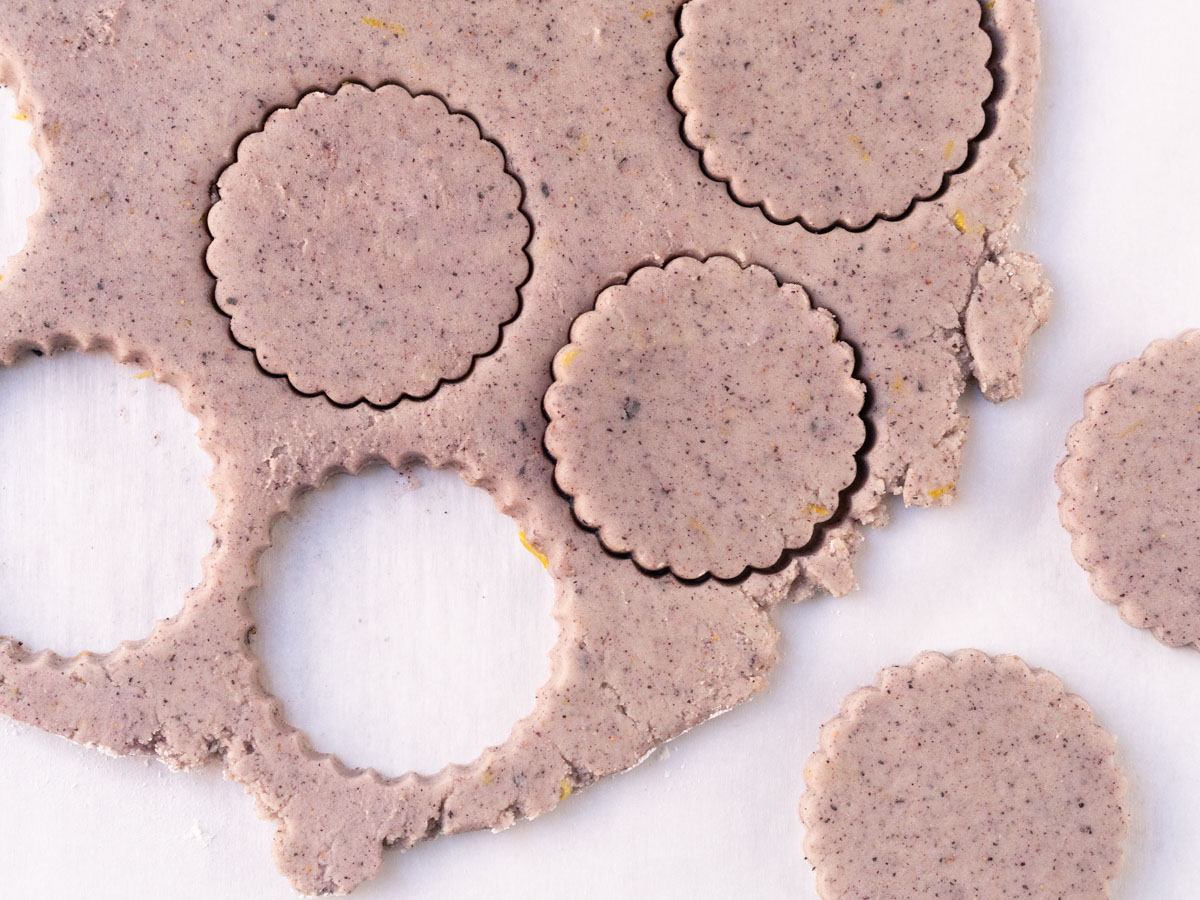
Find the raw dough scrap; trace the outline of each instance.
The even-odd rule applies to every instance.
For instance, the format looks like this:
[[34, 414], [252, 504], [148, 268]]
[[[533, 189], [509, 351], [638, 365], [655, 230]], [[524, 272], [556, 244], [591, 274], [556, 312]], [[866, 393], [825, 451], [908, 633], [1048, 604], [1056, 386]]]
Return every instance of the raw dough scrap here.
[[989, 657], [977, 651], [961, 651], [949, 657], [936, 653], [922, 653], [911, 665], [883, 669], [874, 686], [849, 694], [839, 715], [821, 727], [820, 749], [807, 761], [801, 815], [806, 828], [805, 853], [816, 873], [819, 894], [826, 900], [968, 896], [985, 900], [1019, 897], [1105, 900], [1109, 881], [1119, 871], [1128, 818], [1124, 803], [1125, 780], [1115, 764], [1113, 738], [1096, 724], [1085, 701], [1066, 692], [1057, 676], [1031, 668], [1015, 656]]
[[946, 174], [960, 168], [967, 159], [969, 142], [985, 127], [984, 103], [993, 89], [987, 65], [993, 47], [982, 27], [978, 0], [908, 0], [894, 3], [877, 0], [757, 0], [752, 4], [713, 0], [692, 0], [683, 6], [681, 36], [671, 56], [679, 77], [673, 88], [674, 100], [685, 115], [684, 134], [702, 152], [706, 172], [727, 183], [738, 202], [759, 205], [775, 221], [800, 221], [817, 231], [839, 224], [860, 229], [878, 217], [895, 218], [939, 189]]
[[217, 278], [216, 302], [232, 318], [231, 329], [241, 345], [253, 348], [264, 370], [283, 375], [304, 394], [323, 392], [338, 404], [365, 400], [378, 405], [430, 394], [440, 381], [463, 377], [475, 357], [497, 347], [501, 326], [518, 312], [518, 288], [530, 268], [522, 251], [531, 229], [520, 211], [520, 184], [505, 172], [502, 152], [464, 115], [450, 115], [441, 100], [428, 94], [414, 99], [400, 86], [386, 85], [375, 91], [350, 83], [332, 95], [309, 93], [296, 108], [275, 111], [262, 129], [238, 144], [237, 161], [218, 178], [220, 198], [207, 215], [212, 240], [206, 263]]
[[546, 394], [546, 446], [557, 461], [555, 473], [559, 486], [573, 498], [575, 514], [615, 553], [630, 552], [639, 565], [651, 570], [667, 568], [680, 577], [736, 577], [748, 567], [763, 569], [776, 564], [785, 550], [803, 547], [813, 534], [814, 524], [829, 519], [839, 507], [839, 494], [856, 477], [856, 455], [867, 434], [860, 418], [865, 388], [855, 377], [852, 348], [836, 340], [837, 325], [828, 311], [812, 309], [802, 287], [779, 284], [769, 271], [718, 256], [703, 262], [687, 257], [636, 271], [626, 284], [608, 288], [571, 327], [572, 342], [555, 355], [555, 382]]
[[972, 372], [985, 396], [994, 402], [1010, 399], [1022, 393], [1021, 371], [1030, 338], [1048, 319], [1052, 301], [1050, 285], [1044, 280], [1040, 263], [1028, 254], [1013, 252], [985, 263], [977, 273], [976, 284], [964, 320], [966, 341], [972, 357]]
[[1101, 599], [1118, 606], [1122, 617], [1132, 626], [1150, 629], [1156, 638], [1169, 646], [1200, 645], [1200, 330], [1193, 330], [1176, 339], [1155, 342], [1137, 359], [1114, 366], [1105, 382], [1087, 391], [1083, 419], [1069, 431], [1066, 455], [1055, 474], [1061, 493], [1059, 508], [1061, 521], [1071, 535], [1074, 557], [1089, 574], [1092, 588]]
[[[696, 153], [680, 137], [667, 52], [677, 37], [677, 2], [602, 6], [562, 0], [535, 3], [390, 0], [385, 11], [342, 0], [291, 5], [195, 0], [170, 9], [149, 0], [116, 0], [99, 13], [85, 4], [19, 0], [0, 5], [0, 80], [16, 89], [43, 163], [29, 241], [0, 281], [0, 366], [33, 349], [101, 348], [177, 387], [214, 462], [214, 542], [202, 582], [150, 636], [101, 656], [30, 654], [17, 639], [0, 640], [0, 713], [109, 752], [153, 754], [176, 768], [219, 762], [277, 825], [275, 858], [297, 888], [309, 893], [347, 892], [377, 871], [385, 845], [405, 849], [438, 835], [506, 826], [546, 812], [581, 787], [636, 764], [648, 750], [760, 691], [777, 651], [769, 609], [786, 597], [849, 589], [860, 525], [882, 522], [888, 493], [925, 506], [952, 498], [967, 425], [959, 403], [970, 373], [963, 318], [981, 267], [1005, 254], [1022, 189], [1038, 72], [1038, 33], [1031, 0], [982, 3], [985, 30], [995, 38], [998, 89], [988, 103], [989, 126], [944, 191], [898, 220], [818, 235], [734, 203], [723, 185], [703, 176]], [[555, 491], [541, 403], [572, 322], [634, 270], [682, 255], [760, 265], [834, 315], [870, 389], [864, 414], [873, 435], [840, 522], [825, 529], [822, 544], [779, 567], [727, 583], [650, 577], [575, 524], [569, 503]], [[425, 400], [344, 408], [264, 374], [233, 339], [204, 264], [213, 187], [245, 136], [263, 130], [272, 110], [295, 107], [307, 93], [336, 91], [347, 80], [435, 95], [472, 117], [525, 189], [522, 208], [532, 223], [530, 277], [499, 347]], [[373, 461], [451, 467], [488, 490], [548, 560], [560, 629], [550, 678], [510, 738], [474, 762], [429, 777], [355, 772], [312, 749], [261, 685], [252, 644], [254, 561], [298, 493]]]

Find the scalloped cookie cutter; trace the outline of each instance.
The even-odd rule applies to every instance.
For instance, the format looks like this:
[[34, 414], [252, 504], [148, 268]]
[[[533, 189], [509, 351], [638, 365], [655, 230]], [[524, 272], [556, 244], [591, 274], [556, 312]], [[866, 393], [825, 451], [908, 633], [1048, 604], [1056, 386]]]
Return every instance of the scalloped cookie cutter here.
[[[1030, 0], [989, 2], [983, 22], [999, 49], [988, 127], [964, 170], [902, 220], [821, 235], [771, 222], [702, 174], [670, 101], [676, 4], [629, 10], [562, 2], [520, 6], [500, 0], [437, 9], [405, 0], [389, 4], [386, 21], [349, 2], [280, 7], [195, 0], [165, 18], [150, 0], [125, 0], [98, 14], [34, 0], [0, 8], [0, 73], [32, 120], [44, 165], [30, 239], [0, 285], [0, 364], [30, 350], [102, 347], [178, 388], [213, 459], [214, 541], [202, 584], [188, 594], [181, 614], [112, 653], [66, 660], [47, 652], [31, 656], [16, 639], [0, 640], [0, 713], [116, 753], [152, 753], [176, 768], [218, 761], [277, 824], [275, 858], [295, 887], [308, 893], [347, 892], [377, 871], [383, 849], [542, 814], [583, 785], [636, 764], [650, 749], [754, 694], [774, 662], [776, 635], [768, 610], [784, 597], [850, 590], [860, 525], [882, 523], [886, 493], [923, 506], [952, 500], [967, 422], [957, 406], [971, 370], [982, 384], [1013, 385], [1024, 342], [1045, 316], [1023, 281], [980, 292], [978, 273], [1005, 260], [1028, 151], [1038, 64], [1037, 30]], [[857, 478], [817, 544], [778, 567], [730, 582], [649, 577], [576, 524], [544, 451], [542, 399], [572, 322], [627, 273], [680, 255], [728, 257], [764, 268], [837, 318], [841, 338], [855, 348], [871, 435]], [[245, 135], [262, 130], [271, 112], [352, 79], [373, 88], [390, 81], [474, 116], [482, 137], [503, 149], [508, 171], [526, 188], [522, 207], [533, 226], [530, 275], [499, 347], [425, 400], [343, 408], [266, 375], [232, 338], [204, 263], [212, 187]], [[271, 522], [330, 473], [380, 461], [456, 468], [468, 482], [485, 487], [547, 557], [561, 630], [549, 680], [509, 739], [474, 762], [429, 777], [349, 771], [335, 758], [316, 754], [259, 683], [258, 663], [245, 639], [255, 620], [247, 601]], [[972, 309], [987, 304], [986, 329], [964, 328]]]

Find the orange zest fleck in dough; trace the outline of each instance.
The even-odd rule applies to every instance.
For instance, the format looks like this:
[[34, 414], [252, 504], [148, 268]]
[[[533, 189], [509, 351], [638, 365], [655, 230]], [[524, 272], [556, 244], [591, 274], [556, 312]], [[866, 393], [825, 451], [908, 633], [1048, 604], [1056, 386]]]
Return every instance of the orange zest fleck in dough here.
[[972, 228], [969, 225], [965, 215], [961, 210], [955, 210], [952, 220], [956, 228], [962, 233], [984, 234], [987, 228], [982, 224]]
[[560, 787], [560, 800], [569, 797], [573, 791], [573, 789], [568, 779], [563, 778]]
[[1119, 439], [1125, 439], [1135, 431], [1140, 428], [1145, 424], [1143, 420], [1139, 420], [1134, 423], [1122, 431], [1118, 436]]
[[134, 375], [134, 380], [141, 380], [152, 376], [153, 373], [152, 370], [144, 370]]
[[805, 509], [806, 515], [827, 516], [832, 512], [827, 508], [818, 504], [809, 504]]
[[849, 135], [847, 140], [859, 150], [862, 160], [867, 162], [870, 158], [870, 154], [865, 149], [862, 141], [860, 137], [856, 135]]
[[944, 154], [946, 161], [950, 160], [954, 149], [955, 143], [952, 139], [946, 145]]
[[932, 499], [936, 500], [953, 491], [956, 486], [954, 482], [945, 484], [927, 492], [927, 495]]
[[560, 368], [564, 369], [577, 357], [580, 352], [580, 348], [574, 347], [565, 352], [560, 359]]
[[363, 17], [362, 22], [370, 27], [377, 28], [389, 31], [398, 36], [402, 36], [406, 33], [406, 29], [402, 26], [398, 24], [385, 22], [378, 19], [367, 17]]
[[544, 568], [548, 568], [548, 557], [537, 548], [528, 538], [521, 529], [518, 534], [522, 546], [537, 559], [542, 564]]

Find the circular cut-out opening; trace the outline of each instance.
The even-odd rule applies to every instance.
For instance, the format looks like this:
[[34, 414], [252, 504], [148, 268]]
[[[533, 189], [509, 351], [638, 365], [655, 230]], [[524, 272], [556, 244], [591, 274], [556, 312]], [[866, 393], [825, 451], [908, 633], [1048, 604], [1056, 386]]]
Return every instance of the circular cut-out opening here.
[[32, 124], [25, 115], [19, 112], [15, 95], [11, 90], [0, 87], [0, 277], [4, 273], [8, 259], [23, 247], [27, 238], [27, 220], [37, 208], [38, 200], [34, 179], [42, 166], [31, 142]]
[[67, 656], [82, 651], [109, 651], [122, 640], [146, 637], [157, 620], [177, 613], [188, 590], [202, 579], [201, 561], [213, 542], [207, 523], [215, 504], [206, 483], [212, 464], [196, 441], [197, 420], [184, 409], [176, 392], [131, 366], [122, 366], [105, 355], [68, 353], [51, 358], [27, 358], [0, 373], [0, 633], [20, 640], [30, 649], [49, 648]]
[[517, 524], [498, 511], [486, 491], [469, 486], [453, 471], [418, 468], [402, 474], [380, 465], [353, 476], [337, 475], [321, 490], [302, 497], [293, 513], [273, 528], [272, 545], [259, 559], [260, 586], [253, 601], [258, 626], [253, 645], [264, 664], [264, 686], [283, 701], [289, 722], [307, 733], [316, 749], [337, 754], [346, 764], [398, 774], [407, 771], [431, 773], [452, 762], [465, 763], [508, 736], [514, 723], [531, 711], [536, 690], [549, 678], [548, 652], [557, 633], [551, 615], [554, 585], [539, 559], [525, 549]]

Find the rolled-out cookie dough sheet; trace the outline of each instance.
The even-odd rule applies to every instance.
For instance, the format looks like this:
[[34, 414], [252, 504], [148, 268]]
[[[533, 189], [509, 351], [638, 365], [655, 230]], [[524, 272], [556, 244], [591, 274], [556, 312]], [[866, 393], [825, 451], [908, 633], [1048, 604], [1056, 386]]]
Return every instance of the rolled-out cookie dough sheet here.
[[[1200, 188], [1181, 148], [1194, 145], [1197, 125], [1183, 115], [1189, 36], [1200, 23], [1195, 12], [1143, 10], [1118, 36], [1110, 33], [1124, 7], [1102, 1], [1083, 9], [1048, 3], [1040, 9], [1046, 62], [1028, 230], [1017, 242], [1044, 261], [1059, 293], [1055, 316], [1034, 342], [1024, 399], [999, 410], [972, 399], [973, 433], [955, 507], [897, 514], [888, 529], [871, 535], [857, 570], [863, 589], [847, 599], [780, 609], [781, 657], [764, 695], [669, 745], [671, 754], [589, 788], [542, 819], [496, 835], [465, 835], [386, 857], [382, 876], [360, 888], [362, 897], [488, 895], [502, 897], [612, 896], [625, 889], [668, 897], [732, 895], [752, 889], [762, 897], [816, 897], [811, 873], [800, 857], [796, 802], [802, 789], [796, 764], [813, 748], [817, 726], [836, 712], [839, 699], [883, 665], [927, 649], [966, 646], [1019, 654], [1056, 672], [1089, 702], [1118, 740], [1118, 755], [1130, 777], [1133, 826], [1115, 898], [1183, 897], [1200, 874], [1190, 850], [1200, 838], [1200, 787], [1189, 774], [1198, 735], [1190, 699], [1200, 668], [1196, 654], [1163, 649], [1149, 635], [1127, 628], [1091, 594], [1057, 521], [1051, 473], [1068, 426], [1080, 417], [1082, 393], [1115, 361], [1134, 357], [1152, 340], [1197, 324], [1193, 275], [1173, 261], [1187, 258], [1200, 236], [1192, 218]], [[116, 897], [155, 891], [183, 898], [219, 895], [291, 897], [269, 858], [271, 826], [256, 820], [241, 788], [222, 782], [215, 772], [175, 776], [141, 760], [112, 760], [7, 721], [0, 725], [0, 789], [7, 800], [0, 821], [6, 883], [15, 895]], [[116, 468], [112, 480], [136, 479], [136, 470]], [[119, 584], [98, 584], [96, 594], [113, 596]], [[347, 523], [331, 518], [330, 534]]]

